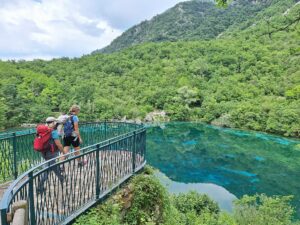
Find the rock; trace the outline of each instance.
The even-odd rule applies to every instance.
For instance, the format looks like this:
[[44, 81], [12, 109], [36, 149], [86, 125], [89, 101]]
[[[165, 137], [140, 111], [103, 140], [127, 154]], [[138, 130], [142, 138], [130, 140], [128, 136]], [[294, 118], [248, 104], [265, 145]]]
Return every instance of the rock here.
[[38, 125], [36, 124], [25, 123], [21, 124], [21, 127], [32, 128], [32, 127], [36, 127]]
[[151, 112], [146, 115], [144, 119], [145, 122], [168, 122], [169, 120], [165, 111], [153, 111], [155, 112]]
[[229, 114], [222, 114], [219, 118], [215, 119], [212, 121], [211, 122], [212, 125], [223, 127], [231, 127], [230, 116]]
[[136, 124], [142, 124], [142, 121], [141, 120], [137, 118], [135, 121]]

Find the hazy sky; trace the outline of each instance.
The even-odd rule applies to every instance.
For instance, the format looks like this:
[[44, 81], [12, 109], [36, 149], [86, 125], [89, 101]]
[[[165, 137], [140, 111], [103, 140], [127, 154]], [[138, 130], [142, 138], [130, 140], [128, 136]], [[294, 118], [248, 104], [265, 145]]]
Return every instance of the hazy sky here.
[[92, 51], [103, 47], [109, 44], [113, 39], [132, 26], [144, 20], [149, 19], [184, 0], [0, 0], [0, 59], [4, 60], [9, 59], [27, 59], [40, 58], [47, 59], [64, 56], [71, 57], [78, 57], [84, 54], [88, 54]]

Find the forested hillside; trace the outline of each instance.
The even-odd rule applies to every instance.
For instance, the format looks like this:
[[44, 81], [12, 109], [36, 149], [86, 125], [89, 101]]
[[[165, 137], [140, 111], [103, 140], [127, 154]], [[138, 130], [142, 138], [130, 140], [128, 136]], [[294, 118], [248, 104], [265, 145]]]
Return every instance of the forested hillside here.
[[[226, 8], [217, 7], [213, 1], [209, 0], [194, 0], [190, 1], [184, 2], [178, 4], [172, 8], [148, 21], [145, 21], [131, 28], [125, 32], [119, 37], [114, 40], [110, 45], [98, 51], [108, 53], [120, 50], [130, 46], [142, 43], [150, 42], [176, 41], [181, 40], [196, 40], [203, 39], [207, 40], [216, 38], [229, 28], [232, 27], [240, 27], [241, 24], [256, 16], [263, 9], [277, 2], [278, 0], [255, 1], [251, 0], [236, 0]], [[245, 29], [246, 24], [241, 28]]]
[[[143, 119], [147, 113], [156, 110], [165, 110], [172, 120], [195, 120], [232, 127], [264, 131], [289, 136], [300, 137], [300, 51], [299, 47], [300, 33], [299, 25], [295, 23], [282, 31], [278, 30], [271, 35], [267, 34], [272, 29], [283, 27], [293, 18], [299, 14], [300, 4], [296, 4], [293, 0], [282, 0], [260, 12], [253, 27], [253, 19], [249, 20], [249, 27], [243, 30], [234, 28], [221, 39], [152, 43], [147, 43], [135, 46], [110, 54], [94, 54], [75, 59], [62, 58], [49, 61], [36, 60], [32, 62], [0, 62], [1, 95], [0, 122], [1, 128], [14, 126], [26, 122], [41, 122], [46, 116], [55, 114], [60, 111], [68, 109], [71, 104], [76, 103], [82, 106], [81, 120], [91, 120], [109, 118], [121, 119], [122, 117]], [[264, 13], [273, 13], [266, 24]]]

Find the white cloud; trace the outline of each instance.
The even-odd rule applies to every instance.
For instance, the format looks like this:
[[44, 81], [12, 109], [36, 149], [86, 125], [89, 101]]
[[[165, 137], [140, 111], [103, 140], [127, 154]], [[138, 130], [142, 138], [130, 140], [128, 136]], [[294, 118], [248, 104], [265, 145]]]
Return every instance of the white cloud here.
[[154, 0], [112, 0], [108, 1], [86, 0], [87, 1], [77, 0], [0, 0], [0, 59], [25, 59], [42, 58], [46, 59], [65, 56], [70, 57], [77, 57], [108, 45], [111, 41], [131, 26], [162, 12], [168, 8], [176, 4], [179, 0], [166, 0], [162, 1]]

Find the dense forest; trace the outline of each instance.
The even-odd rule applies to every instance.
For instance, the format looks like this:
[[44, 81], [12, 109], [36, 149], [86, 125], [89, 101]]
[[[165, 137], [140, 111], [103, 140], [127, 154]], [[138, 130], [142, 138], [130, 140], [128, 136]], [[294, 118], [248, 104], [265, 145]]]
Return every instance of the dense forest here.
[[[50, 60], [18, 61], [0, 62], [0, 127], [4, 128], [16, 126], [26, 122], [41, 122], [47, 115], [56, 115], [61, 111], [66, 111], [72, 103], [79, 103], [83, 109], [79, 117], [84, 120], [132, 118], [144, 118], [146, 114], [155, 110], [164, 110], [172, 120], [189, 121], [199, 121], [216, 124], [223, 126], [264, 131], [287, 136], [300, 137], [300, 31], [298, 23], [294, 22], [300, 11], [300, 4], [293, 0], [277, 0], [275, 1], [263, 1], [252, 7], [254, 13], [242, 19], [243, 15], [230, 8], [221, 10], [231, 10], [233, 14], [221, 13], [225, 17], [230, 17], [229, 21], [238, 21], [238, 24], [225, 23], [222, 17], [208, 16], [206, 24], [219, 24], [222, 28], [210, 36], [209, 40], [204, 36], [199, 35], [199, 39], [196, 38], [198, 32], [205, 32], [196, 29], [190, 41], [186, 38], [178, 41], [154, 43], [150, 42], [140, 44], [109, 54], [97, 53], [73, 59], [65, 58]], [[171, 11], [177, 10], [177, 6], [166, 12], [166, 15], [181, 16]], [[245, 0], [245, 8], [250, 3], [257, 2]], [[185, 4], [197, 4], [193, 1]], [[185, 7], [183, 2], [180, 6]]]

